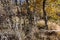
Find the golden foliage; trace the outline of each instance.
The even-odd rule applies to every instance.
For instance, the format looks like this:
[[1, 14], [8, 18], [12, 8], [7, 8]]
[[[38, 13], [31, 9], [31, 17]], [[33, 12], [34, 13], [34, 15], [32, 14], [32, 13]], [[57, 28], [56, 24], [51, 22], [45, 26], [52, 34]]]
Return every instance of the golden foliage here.
[[[60, 9], [58, 8], [60, 8], [58, 4], [60, 4], [60, 0], [46, 0], [46, 4], [45, 5], [46, 7], [45, 8], [47, 15], [51, 17], [52, 19], [56, 19], [60, 18], [58, 15], [56, 15], [59, 11], [60, 13]], [[36, 8], [35, 9], [34, 7], [34, 3], [32, 3], [34, 1], [31, 0], [31, 2], [30, 6], [28, 7], [30, 7], [30, 11], [32, 11], [33, 13], [34, 9], [37, 11], [34, 12], [38, 13], [43, 16], [42, 14], [43, 12], [43, 0], [36, 0], [35, 5]]]

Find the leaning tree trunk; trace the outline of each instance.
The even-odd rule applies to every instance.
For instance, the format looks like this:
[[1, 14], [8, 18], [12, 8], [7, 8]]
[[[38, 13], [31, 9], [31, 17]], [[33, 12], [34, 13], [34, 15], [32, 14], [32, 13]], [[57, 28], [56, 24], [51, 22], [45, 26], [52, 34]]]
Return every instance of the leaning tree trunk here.
[[46, 0], [43, 0], [43, 13], [44, 17], [43, 15], [45, 21], [45, 25], [46, 29], [48, 29], [47, 20], [47, 15], [45, 9]]

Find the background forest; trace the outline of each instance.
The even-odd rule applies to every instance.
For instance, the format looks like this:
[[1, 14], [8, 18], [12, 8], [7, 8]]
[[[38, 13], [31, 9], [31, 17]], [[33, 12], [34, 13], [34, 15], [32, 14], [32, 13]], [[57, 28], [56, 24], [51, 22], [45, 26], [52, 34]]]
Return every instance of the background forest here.
[[60, 40], [60, 0], [0, 0], [0, 40]]

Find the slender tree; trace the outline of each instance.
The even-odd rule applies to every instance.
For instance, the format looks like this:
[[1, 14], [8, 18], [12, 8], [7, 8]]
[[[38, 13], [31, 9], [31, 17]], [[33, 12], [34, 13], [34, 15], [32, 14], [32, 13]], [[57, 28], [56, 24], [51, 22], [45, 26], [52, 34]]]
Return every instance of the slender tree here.
[[27, 6], [27, 12], [29, 20], [29, 24], [32, 24], [32, 14], [29, 7], [29, 3], [28, 0], [26, 0]]
[[24, 34], [28, 35], [27, 38], [27, 40], [31, 40], [28, 38], [32, 38], [29, 36], [32, 30], [32, 23], [33, 25], [32, 20], [32, 14], [29, 7], [30, 6], [28, 1], [29, 1], [31, 0], [26, 0], [27, 6], [27, 11], [28, 17], [27, 15], [29, 22], [29, 23], [27, 27], [26, 26], [27, 30], [26, 28], [26, 33]]
[[36, 14], [37, 14], [35, 8], [36, 10], [36, 0], [32, 0], [34, 1], [34, 7], [33, 11], [34, 9], [33, 13], [34, 19], [34, 24], [33, 22], [34, 26], [34, 27], [38, 25], [35, 24], [37, 23], [37, 19]]
[[44, 14], [45, 25], [46, 29], [48, 29], [47, 20], [47, 15], [45, 9], [46, 0], [43, 0], [43, 16]]

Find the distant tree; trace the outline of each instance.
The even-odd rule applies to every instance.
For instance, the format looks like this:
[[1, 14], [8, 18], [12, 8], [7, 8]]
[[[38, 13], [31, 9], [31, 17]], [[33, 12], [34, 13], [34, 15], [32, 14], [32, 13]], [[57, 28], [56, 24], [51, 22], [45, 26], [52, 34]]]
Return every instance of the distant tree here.
[[47, 15], [45, 9], [46, 0], [43, 0], [43, 16], [44, 14], [45, 25], [46, 29], [48, 29], [47, 20]]
[[29, 2], [28, 1], [30, 0], [26, 0], [27, 6], [27, 12], [29, 20], [29, 24], [32, 24], [32, 14], [29, 7]]

